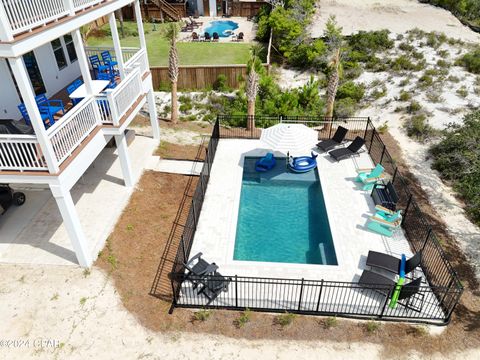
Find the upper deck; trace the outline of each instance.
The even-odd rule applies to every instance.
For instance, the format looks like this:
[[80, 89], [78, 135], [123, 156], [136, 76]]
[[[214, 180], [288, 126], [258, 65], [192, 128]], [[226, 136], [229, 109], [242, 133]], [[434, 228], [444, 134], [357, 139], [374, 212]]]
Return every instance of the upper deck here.
[[133, 2], [133, 0], [0, 0], [0, 57], [17, 57], [35, 48], [51, 41], [63, 35], [81, 27], [99, 18], [107, 15]]

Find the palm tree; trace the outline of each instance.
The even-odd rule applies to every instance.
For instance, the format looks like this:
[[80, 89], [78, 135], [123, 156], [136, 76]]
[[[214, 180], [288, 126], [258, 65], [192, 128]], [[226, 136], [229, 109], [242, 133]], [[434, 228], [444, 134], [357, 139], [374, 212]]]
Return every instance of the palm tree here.
[[260, 50], [256, 47], [252, 47], [251, 56], [247, 67], [248, 75], [246, 87], [247, 105], [247, 130], [255, 129], [255, 118], [254, 120], [255, 112], [255, 104], [258, 91], [259, 87], [259, 76], [257, 72], [256, 67], [258, 60], [257, 55]]
[[177, 49], [176, 44], [179, 31], [179, 27], [177, 23], [171, 23], [166, 27], [166, 31], [164, 33], [164, 37], [170, 42], [169, 59], [169, 76], [171, 83], [171, 122], [175, 124], [178, 123], [178, 110], [177, 89], [177, 85], [179, 70], [179, 62]]
[[329, 118], [333, 117], [334, 105], [339, 82], [342, 72], [341, 58], [342, 52], [342, 45], [343, 39], [342, 32], [342, 28], [338, 27], [334, 16], [330, 16], [327, 22], [325, 34], [327, 45], [329, 49], [331, 59], [329, 63], [329, 74], [327, 90], [327, 103], [325, 116]]

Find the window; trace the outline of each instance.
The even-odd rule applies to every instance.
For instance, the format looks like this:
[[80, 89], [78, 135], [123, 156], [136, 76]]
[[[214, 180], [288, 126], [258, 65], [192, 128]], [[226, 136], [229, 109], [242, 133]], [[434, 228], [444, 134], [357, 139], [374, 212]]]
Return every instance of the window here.
[[65, 45], [70, 62], [71, 63], [72, 63], [78, 59], [75, 49], [72, 37], [70, 34], [68, 34], [64, 36], [64, 39]]
[[52, 47], [58, 67], [60, 70], [66, 67], [67, 65], [65, 54], [61, 43], [60, 39], [56, 39], [51, 42]]

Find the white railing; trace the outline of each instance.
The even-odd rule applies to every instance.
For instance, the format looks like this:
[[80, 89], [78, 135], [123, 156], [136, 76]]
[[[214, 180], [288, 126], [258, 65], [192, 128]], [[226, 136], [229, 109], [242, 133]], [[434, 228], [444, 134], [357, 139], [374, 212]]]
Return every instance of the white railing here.
[[3, 31], [0, 31], [4, 36], [13, 35], [33, 30], [34, 28], [46, 25], [47, 23], [55, 21], [67, 15], [73, 15], [73, 12], [82, 10], [97, 4], [105, 0], [0, 0], [0, 18], [1, 22], [0, 27], [4, 27]]
[[16, 171], [49, 170], [41, 151], [38, 141], [34, 135], [0, 135], [0, 171], [14, 170]]
[[104, 0], [73, 0], [74, 8], [75, 11], [79, 11], [83, 10], [87, 8], [95, 5], [102, 2]]
[[[89, 57], [93, 55], [97, 55], [100, 59], [101, 60], [102, 59], [101, 54], [104, 51], [109, 51], [113, 61], [116, 61], [116, 56], [115, 51], [113, 47], [92, 47], [88, 46], [90, 47], [85, 47], [85, 51], [88, 58]], [[127, 61], [132, 57], [140, 50], [139, 48], [129, 47], [123, 47], [121, 48], [122, 52], [122, 56], [125, 63]]]
[[59, 165], [68, 158], [81, 143], [100, 123], [95, 100], [91, 98], [91, 99], [82, 102], [71, 110], [57, 122], [46, 131], [53, 147], [58, 164]]
[[132, 72], [135, 68], [140, 68], [140, 71], [141, 75], [142, 75], [149, 71], [147, 54], [146, 50], [140, 48], [137, 52], [126, 61], [125, 60], [124, 66], [126, 74], [128, 74]]
[[[143, 88], [142, 81], [139, 69], [136, 69], [123, 80], [120, 83], [115, 89], [106, 91], [106, 95], [108, 103], [109, 117], [114, 126], [118, 126], [120, 120], [138, 99], [143, 92]], [[104, 98], [96, 98], [99, 100], [104, 100]], [[103, 115], [102, 120], [103, 122]]]

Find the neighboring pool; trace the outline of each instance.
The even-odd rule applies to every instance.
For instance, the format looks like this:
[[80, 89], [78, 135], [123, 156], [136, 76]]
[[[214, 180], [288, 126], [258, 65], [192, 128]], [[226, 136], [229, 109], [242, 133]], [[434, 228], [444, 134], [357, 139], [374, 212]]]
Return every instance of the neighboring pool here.
[[233, 30], [235, 30], [239, 27], [238, 23], [237, 23], [233, 21], [228, 21], [221, 20], [217, 21], [213, 21], [207, 24], [208, 25], [204, 28], [204, 32], [208, 32], [211, 35], [215, 32], [219, 33], [219, 37], [230, 37], [232, 34]]
[[255, 171], [255, 161], [259, 158], [245, 157], [234, 253], [234, 260], [310, 264], [337, 265], [337, 260], [318, 174], [316, 170], [303, 174], [297, 174], [286, 171], [285, 158], [277, 158], [277, 165], [272, 171], [265, 173], [259, 173]]

